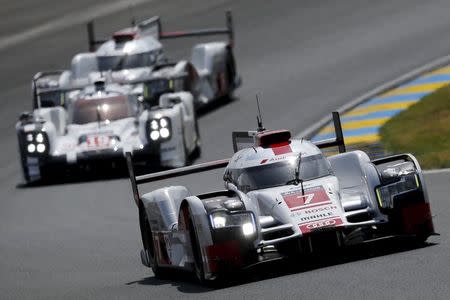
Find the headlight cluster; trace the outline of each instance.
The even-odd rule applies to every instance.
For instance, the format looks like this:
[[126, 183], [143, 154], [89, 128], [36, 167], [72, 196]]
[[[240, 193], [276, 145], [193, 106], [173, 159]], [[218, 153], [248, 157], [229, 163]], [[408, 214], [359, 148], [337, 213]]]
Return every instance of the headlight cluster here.
[[401, 179], [397, 182], [386, 185], [376, 188], [376, 193], [379, 204], [381, 208], [393, 208], [393, 200], [394, 196], [399, 194], [413, 190], [419, 188], [420, 184], [418, 176], [415, 172], [401, 177]]
[[166, 140], [170, 138], [171, 134], [171, 128], [170, 119], [166, 117], [162, 117], [164, 118], [157, 119], [153, 119], [148, 122], [148, 128], [149, 136], [152, 141], [162, 140]]
[[244, 236], [251, 236], [256, 233], [256, 227], [254, 218], [253, 213], [249, 212], [229, 213], [225, 211], [217, 211], [210, 214], [210, 219], [212, 227], [215, 229], [234, 227], [240, 227], [241, 231]]
[[36, 132], [38, 133], [28, 133], [25, 135], [26, 139], [25, 146], [26, 147], [26, 151], [30, 154], [36, 154], [34, 153], [41, 154], [46, 153], [48, 150], [48, 142], [46, 134], [41, 132]]

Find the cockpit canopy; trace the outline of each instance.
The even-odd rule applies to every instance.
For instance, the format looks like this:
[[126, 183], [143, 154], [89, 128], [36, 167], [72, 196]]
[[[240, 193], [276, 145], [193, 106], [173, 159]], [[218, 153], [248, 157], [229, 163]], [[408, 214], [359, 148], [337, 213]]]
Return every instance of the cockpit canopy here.
[[108, 123], [111, 121], [132, 117], [134, 114], [134, 109], [131, 101], [126, 95], [116, 94], [106, 97], [90, 98], [80, 99], [73, 102], [69, 108], [69, 122], [72, 124], [77, 124], [79, 125], [94, 122], [104, 122]]
[[[245, 192], [290, 184], [296, 183], [297, 175], [299, 180], [307, 181], [330, 175], [332, 174], [331, 166], [327, 159], [321, 154], [312, 155], [301, 159], [297, 156], [292, 156], [285, 160], [278, 162], [266, 164], [239, 169], [229, 169], [229, 178], [241, 191]], [[298, 175], [295, 174], [299, 171]]]
[[[235, 153], [225, 171], [224, 178], [227, 181], [232, 183], [237, 186], [239, 190], [245, 192], [285, 185], [299, 183], [299, 181], [307, 181], [330, 175], [332, 174], [331, 165], [328, 160], [316, 146], [310, 142], [305, 140], [286, 140], [284, 136], [289, 136], [285, 131], [276, 131], [270, 139], [267, 131], [265, 135], [256, 135], [267, 137], [270, 145], [266, 144], [243, 149]], [[255, 143], [261, 143], [260, 139], [256, 138]], [[283, 142], [279, 142], [278, 138], [282, 138]]]

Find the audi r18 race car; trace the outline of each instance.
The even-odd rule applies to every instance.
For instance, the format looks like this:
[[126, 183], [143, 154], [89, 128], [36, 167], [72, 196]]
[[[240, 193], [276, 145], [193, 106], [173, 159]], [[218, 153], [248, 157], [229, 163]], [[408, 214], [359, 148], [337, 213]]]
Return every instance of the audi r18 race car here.
[[[237, 73], [235, 61], [233, 53], [234, 35], [231, 12], [226, 12], [226, 28], [218, 28], [170, 32], [162, 31], [160, 18], [156, 16], [125, 29], [115, 32], [110, 40], [99, 40], [95, 38], [93, 22], [88, 23], [89, 48], [93, 52], [77, 54], [72, 60], [71, 69], [62, 73], [58, 83], [63, 87], [86, 85], [100, 77], [106, 72], [110, 73], [112, 80], [117, 83], [131, 85], [135, 94], [142, 96], [145, 92], [142, 83], [152, 77], [156, 77], [169, 79], [177, 77], [179, 82], [173, 87], [175, 91], [187, 91], [193, 95], [196, 108], [201, 107], [219, 98], [230, 97], [235, 89], [241, 84], [241, 80]], [[165, 56], [160, 40], [167, 39], [219, 35], [228, 34], [228, 41], [209, 42], [198, 44], [193, 47], [190, 61], [186, 60], [171, 63]]]
[[[271, 259], [274, 255], [299, 257], [320, 251], [324, 247], [328, 248], [341, 247], [382, 238], [403, 236], [422, 241], [426, 240], [434, 231], [427, 192], [421, 168], [415, 157], [409, 154], [402, 154], [371, 161], [366, 153], [359, 151], [346, 152], [338, 113], [334, 113], [336, 139], [319, 142], [315, 144], [304, 139], [292, 139], [289, 131], [284, 130], [270, 131], [260, 128], [256, 131], [233, 133], [234, 154], [233, 158], [135, 177], [131, 153], [126, 154], [134, 198], [139, 211], [140, 228], [143, 245], [141, 260], [144, 265], [152, 268], [155, 276], [168, 276], [166, 271], [172, 269], [183, 269], [192, 271], [202, 280], [214, 280], [224, 272], [236, 270]], [[224, 189], [194, 196], [185, 186], [169, 186], [139, 195], [138, 184], [224, 167]], [[338, 146], [341, 153], [328, 157], [322, 155], [321, 148]]]
[[61, 177], [69, 167], [93, 169], [92, 166], [125, 166], [124, 152], [131, 151], [142, 164], [152, 167], [164, 167], [169, 168], [185, 166], [194, 156], [199, 154], [200, 141], [192, 94], [185, 92], [174, 92], [170, 87], [172, 81], [164, 79], [156, 79], [145, 82], [145, 88], [148, 94], [141, 103], [126, 87], [100, 80], [91, 85], [62, 90], [56, 82], [59, 72], [37, 73], [33, 80], [33, 113], [22, 113], [16, 128], [19, 144], [19, 150], [24, 179], [27, 183], [39, 180], [52, 179], [57, 176]]

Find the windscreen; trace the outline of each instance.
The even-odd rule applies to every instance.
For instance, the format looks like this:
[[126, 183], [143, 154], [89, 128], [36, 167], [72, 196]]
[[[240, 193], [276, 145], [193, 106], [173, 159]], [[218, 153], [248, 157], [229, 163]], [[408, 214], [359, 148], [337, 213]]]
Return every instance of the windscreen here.
[[120, 71], [120, 70], [137, 68], [146, 67], [150, 66], [154, 64], [156, 59], [155, 55], [150, 52], [145, 52], [147, 53], [142, 53], [130, 55], [108, 56], [100, 56], [97, 58], [98, 68], [99, 71]]
[[329, 175], [332, 173], [330, 164], [322, 154], [318, 154], [311, 156], [305, 157], [300, 160], [296, 157], [292, 157], [293, 159], [265, 165], [260, 165], [243, 169], [231, 170], [231, 175], [234, 182], [239, 189], [245, 192], [253, 190], [261, 189], [291, 184], [296, 181], [296, 171], [298, 168], [298, 164], [300, 161], [299, 175], [299, 179], [306, 181]]
[[71, 110], [71, 124], [84, 124], [93, 122], [110, 121], [117, 120], [133, 116], [133, 111], [127, 97], [123, 96], [117, 96], [101, 99], [97, 99], [77, 100], [73, 105]]

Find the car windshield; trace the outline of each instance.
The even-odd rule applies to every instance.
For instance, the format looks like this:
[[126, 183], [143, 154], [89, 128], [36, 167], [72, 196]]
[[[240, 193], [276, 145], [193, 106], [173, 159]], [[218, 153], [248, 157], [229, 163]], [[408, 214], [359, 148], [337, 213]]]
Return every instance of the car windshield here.
[[142, 53], [130, 55], [108, 56], [97, 56], [98, 70], [101, 71], [107, 71], [111, 70], [114, 71], [118, 71], [126, 69], [130, 69], [144, 67], [152, 66], [155, 62], [155, 56], [149, 52], [145, 52], [147, 53]]
[[117, 120], [133, 116], [133, 111], [127, 97], [123, 96], [116, 96], [100, 99], [81, 99], [74, 102], [71, 111], [71, 124], [84, 124], [92, 122], [109, 121]]
[[[289, 184], [296, 180], [296, 176], [295, 176], [298, 160], [294, 159], [265, 165], [260, 165], [243, 169], [231, 170], [231, 175], [236, 186], [241, 190], [245, 192]], [[322, 154], [318, 154], [302, 158], [300, 164], [299, 179], [306, 181], [329, 175], [331, 174], [331, 167], [329, 163]]]

